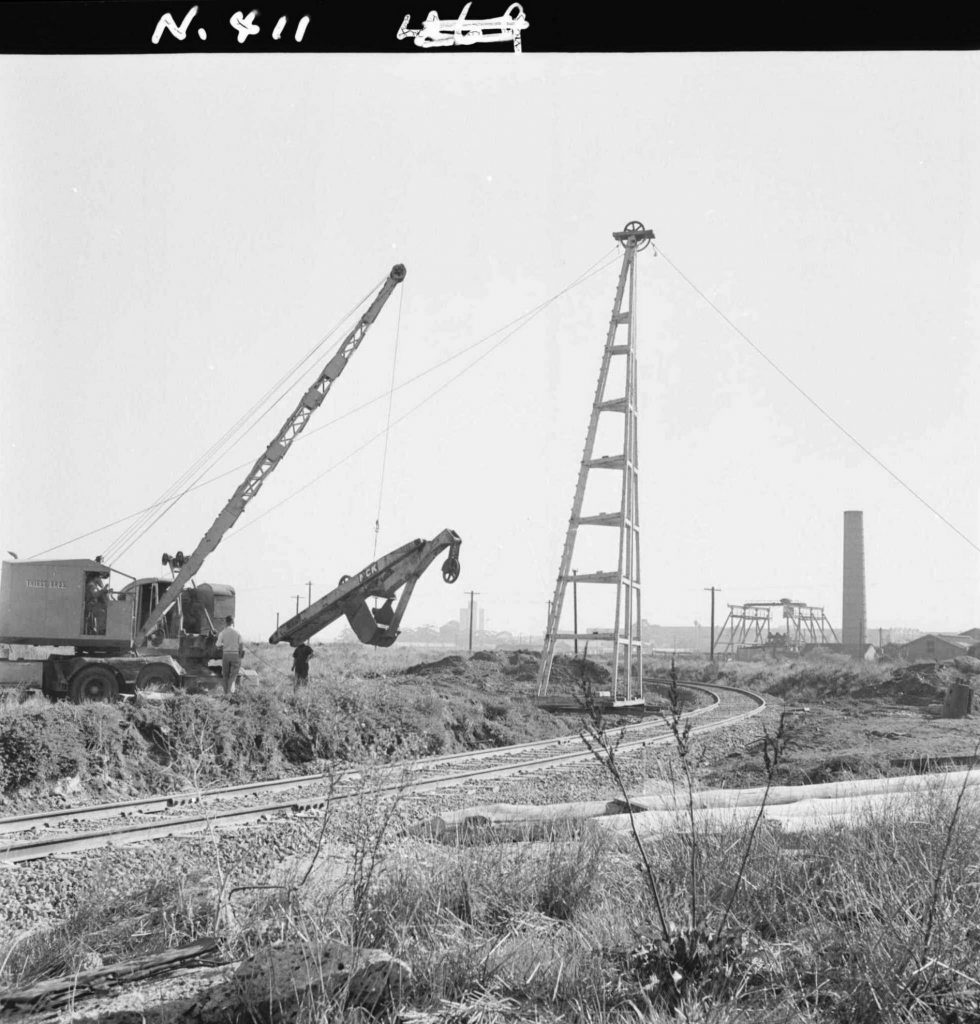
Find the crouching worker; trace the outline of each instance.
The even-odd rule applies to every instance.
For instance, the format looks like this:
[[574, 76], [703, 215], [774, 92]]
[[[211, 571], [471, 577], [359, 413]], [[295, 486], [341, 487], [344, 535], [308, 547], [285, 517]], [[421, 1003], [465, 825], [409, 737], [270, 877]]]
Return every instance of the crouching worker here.
[[244, 649], [242, 638], [239, 632], [233, 626], [233, 620], [232, 616], [227, 616], [225, 626], [217, 637], [216, 646], [222, 650], [222, 681], [225, 695], [229, 695], [237, 686]]
[[308, 681], [309, 661], [314, 655], [312, 648], [303, 641], [293, 650], [293, 664], [294, 690], [298, 690], [301, 685], [305, 685]]

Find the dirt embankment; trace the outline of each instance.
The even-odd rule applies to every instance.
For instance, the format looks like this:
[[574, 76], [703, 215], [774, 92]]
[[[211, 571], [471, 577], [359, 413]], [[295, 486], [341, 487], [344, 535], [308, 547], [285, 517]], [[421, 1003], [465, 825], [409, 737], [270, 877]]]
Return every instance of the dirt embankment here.
[[[964, 683], [975, 690], [980, 688], [980, 659], [959, 658], [945, 664], [883, 665], [862, 666], [844, 662], [822, 665], [792, 665], [777, 669], [761, 666], [738, 673], [738, 682], [764, 693], [771, 703], [770, 730], [775, 730], [780, 710], [792, 709], [784, 722], [789, 742], [776, 777], [779, 783], [793, 785], [890, 776], [980, 764], [980, 731], [977, 727], [980, 703], [975, 701], [974, 713], [964, 718], [943, 718], [943, 702], [950, 683]], [[761, 740], [715, 758], [704, 778], [710, 785], [737, 786], [758, 785], [764, 778]]]
[[[538, 657], [528, 652], [478, 652], [472, 656], [453, 655], [412, 666], [352, 673], [341, 655], [320, 648], [317, 671], [308, 687], [298, 693], [260, 663], [259, 683], [247, 683], [231, 697], [179, 693], [163, 701], [127, 700], [112, 705], [53, 703], [38, 699], [9, 707], [0, 719], [0, 802], [4, 813], [14, 813], [21, 805], [42, 806], [115, 799], [151, 792], [163, 792], [322, 770], [329, 763], [383, 761], [519, 743], [574, 731], [577, 722], [551, 715], [533, 703]], [[599, 667], [586, 665], [586, 672], [601, 679]], [[562, 659], [557, 673], [568, 671]]]

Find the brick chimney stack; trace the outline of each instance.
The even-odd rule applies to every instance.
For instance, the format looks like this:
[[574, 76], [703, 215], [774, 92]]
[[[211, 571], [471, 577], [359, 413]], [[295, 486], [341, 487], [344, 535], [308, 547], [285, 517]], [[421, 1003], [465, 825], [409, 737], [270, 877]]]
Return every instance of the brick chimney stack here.
[[843, 561], [842, 642], [845, 653], [858, 657], [862, 657], [865, 648], [866, 632], [865, 565], [864, 557], [863, 511], [844, 511]]

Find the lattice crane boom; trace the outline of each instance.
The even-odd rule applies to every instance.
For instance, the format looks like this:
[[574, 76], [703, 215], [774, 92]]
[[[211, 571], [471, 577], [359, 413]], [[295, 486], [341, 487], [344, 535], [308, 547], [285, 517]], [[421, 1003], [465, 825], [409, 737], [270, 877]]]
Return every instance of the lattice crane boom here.
[[307, 391], [281, 428], [218, 515], [192, 553], [186, 557], [179, 555], [174, 560], [164, 557], [179, 570], [168, 588], [135, 633], [133, 647], [140, 648], [189, 581], [198, 572], [207, 556], [212, 553], [258, 492], [269, 475], [277, 466], [328, 393], [398, 284], [404, 280], [407, 268], [397, 263], [391, 270], [376, 297]]

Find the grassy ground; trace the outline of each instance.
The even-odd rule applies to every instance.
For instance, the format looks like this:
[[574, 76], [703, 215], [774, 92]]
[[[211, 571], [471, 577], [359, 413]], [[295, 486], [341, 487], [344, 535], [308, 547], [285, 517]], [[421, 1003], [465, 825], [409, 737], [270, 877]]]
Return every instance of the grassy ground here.
[[[363, 798], [344, 816], [331, 807], [313, 830], [316, 852], [281, 862], [259, 888], [233, 892], [218, 842], [177, 871], [121, 875], [106, 864], [85, 876], [72, 917], [53, 928], [35, 930], [0, 949], [0, 986], [21, 985], [217, 933], [231, 955], [242, 956], [278, 940], [289, 943], [314, 962], [322, 945], [336, 938], [386, 950], [411, 966], [412, 981], [388, 1019], [414, 1024], [469, 1024], [518, 1021], [826, 1021], [835, 1024], [980, 1024], [980, 817], [949, 799], [921, 798], [899, 811], [865, 817], [859, 824], [789, 837], [764, 824], [708, 833], [696, 830], [625, 848], [592, 833], [559, 834], [550, 842], [441, 846], [410, 837], [403, 802], [380, 799], [366, 772]], [[331, 663], [323, 650], [308, 691], [294, 696], [284, 677], [286, 651], [260, 649], [252, 655], [263, 677], [262, 689], [230, 701], [184, 697], [153, 723], [156, 767], [206, 779], [233, 771], [271, 770], [293, 741], [339, 757], [356, 753], [382, 760], [399, 749], [508, 739], [518, 730], [576, 728], [575, 721], [534, 724], [532, 664], [526, 656], [434, 659], [406, 651], [402, 659]], [[800, 710], [784, 719], [788, 742], [774, 762], [771, 732], [728, 752], [714, 741], [700, 748], [680, 737], [659, 772], [683, 797], [688, 785], [803, 781], [907, 770], [911, 758], [976, 752], [975, 720], [949, 721], [935, 716], [942, 680], [923, 688], [891, 670], [834, 663], [823, 666], [727, 666], [718, 680], [753, 686]], [[73, 716], [91, 709], [48, 708], [64, 732], [86, 737], [70, 757], [132, 758], [102, 714], [151, 715], [135, 703], [127, 710], [101, 709], [81, 727]], [[297, 1018], [314, 1022], [365, 1019], [324, 997], [312, 997]], [[164, 765], [160, 754], [179, 734], [183, 750]], [[135, 716], [121, 732], [149, 742]], [[691, 666], [690, 678], [716, 678], [710, 666]], [[651, 674], [665, 679], [665, 666], [650, 665]]]
[[[524, 652], [477, 652], [474, 656], [414, 651], [375, 651], [361, 647], [317, 646], [308, 684], [296, 691], [289, 674], [290, 648], [251, 644], [244, 665], [257, 671], [259, 682], [245, 681], [233, 696], [181, 693], [165, 700], [131, 699], [113, 705], [50, 703], [39, 697], [20, 704], [6, 704], [0, 714], [0, 798], [6, 799], [7, 813], [24, 803], [36, 807], [65, 791], [64, 780], [72, 780], [75, 801], [223, 784], [320, 770], [336, 762], [385, 761], [518, 743], [577, 730], [577, 720], [550, 715], [533, 704], [537, 655]], [[555, 682], [579, 687], [582, 666], [556, 659]], [[605, 671], [589, 662], [585, 674], [601, 685]]]
[[[779, 772], [779, 782], [791, 785], [904, 774], [974, 764], [977, 748], [976, 716], [953, 720], [942, 717], [942, 702], [948, 682], [970, 679], [952, 667], [857, 664], [841, 657], [830, 657], [819, 663], [731, 664], [721, 667], [719, 679], [763, 693], [777, 706], [795, 708], [796, 740]], [[763, 773], [757, 744], [730, 753], [706, 772], [703, 780], [710, 785], [747, 786], [759, 784]]]
[[[258, 684], [247, 683], [229, 700], [209, 695], [181, 695], [169, 701], [129, 700], [114, 706], [51, 704], [39, 698], [0, 707], [0, 804], [8, 814], [29, 806], [103, 800], [322, 770], [335, 761], [386, 760], [513, 743], [579, 729], [578, 717], [550, 715], [535, 706], [537, 654], [529, 652], [477, 652], [474, 656], [413, 648], [377, 650], [360, 646], [316, 645], [309, 686], [295, 693], [290, 679], [290, 648], [253, 643], [244, 664], [258, 673]], [[782, 768], [779, 782], [793, 784], [900, 773], [969, 760], [976, 741], [971, 719], [950, 720], [939, 717], [946, 675], [871, 665], [830, 658], [823, 664], [683, 664], [681, 680], [726, 682], [764, 692], [776, 707], [794, 706], [804, 727], [798, 744]], [[755, 785], [761, 777], [758, 750], [750, 745], [718, 753], [702, 768], [700, 781], [710, 785]], [[579, 693], [582, 685], [582, 663], [558, 657], [549, 691]], [[647, 701], [662, 701], [670, 661], [648, 657], [645, 664]], [[600, 665], [587, 665], [586, 679], [598, 690], [608, 681]]]
[[[411, 983], [387, 1019], [413, 1024], [498, 1022], [755, 1021], [827, 1021], [836, 1024], [976, 1024], [980, 1019], [980, 874], [977, 856], [980, 820], [949, 801], [921, 800], [894, 814], [867, 817], [856, 826], [796, 837], [792, 843], [766, 828], [672, 835], [642, 848], [648, 869], [641, 871], [640, 847], [614, 846], [595, 835], [557, 834], [551, 842], [441, 846], [408, 837], [397, 828], [397, 807], [367, 797], [344, 827], [344, 842], [325, 841], [317, 858], [285, 865], [271, 880], [279, 887], [229, 894], [218, 861], [199, 863], [195, 871], [121, 887], [109, 870], [95, 876], [74, 917], [60, 928], [29, 936], [5, 952], [0, 983], [11, 985], [95, 966], [217, 932], [233, 956], [244, 956], [276, 941], [288, 943], [313, 964], [331, 939], [384, 949], [412, 967]], [[365, 1020], [333, 1000], [310, 998], [297, 1019], [308, 1021]]]

